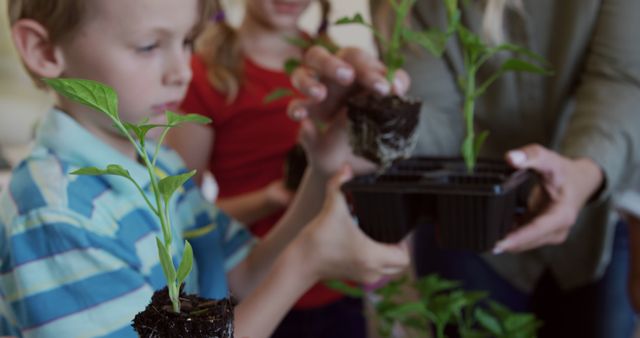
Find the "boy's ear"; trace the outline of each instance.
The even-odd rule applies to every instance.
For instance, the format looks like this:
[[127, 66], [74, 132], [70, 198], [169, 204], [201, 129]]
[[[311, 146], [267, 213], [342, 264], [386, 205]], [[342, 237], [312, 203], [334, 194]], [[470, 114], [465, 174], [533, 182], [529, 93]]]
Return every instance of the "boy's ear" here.
[[23, 19], [16, 22], [12, 27], [12, 37], [17, 50], [26, 67], [37, 76], [45, 78], [52, 78], [59, 77], [64, 69], [64, 61], [60, 49], [50, 41], [48, 31], [39, 23], [33, 20]]

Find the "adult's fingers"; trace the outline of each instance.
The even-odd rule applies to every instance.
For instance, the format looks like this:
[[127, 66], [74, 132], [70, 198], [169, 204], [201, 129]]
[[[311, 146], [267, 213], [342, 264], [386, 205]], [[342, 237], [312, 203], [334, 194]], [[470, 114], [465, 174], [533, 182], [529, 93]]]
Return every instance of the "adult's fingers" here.
[[303, 62], [306, 67], [316, 73], [322, 78], [331, 80], [344, 86], [352, 84], [355, 78], [355, 74], [354, 67], [345, 60], [341, 59], [340, 54], [334, 55], [332, 54], [324, 48], [319, 46], [314, 46], [307, 51], [304, 56]]
[[493, 251], [495, 255], [505, 252], [520, 252], [536, 248], [549, 244], [559, 244], [565, 241], [569, 233], [570, 228], [575, 222], [578, 213], [570, 207], [562, 204], [555, 203], [550, 205], [548, 210], [534, 219], [529, 223], [511, 233], [505, 238], [497, 243]]
[[539, 173], [546, 184], [557, 185], [558, 181], [561, 177], [559, 176], [561, 164], [563, 159], [556, 153], [538, 144], [531, 144], [508, 152], [505, 159], [514, 167], [520, 169], [532, 169]]

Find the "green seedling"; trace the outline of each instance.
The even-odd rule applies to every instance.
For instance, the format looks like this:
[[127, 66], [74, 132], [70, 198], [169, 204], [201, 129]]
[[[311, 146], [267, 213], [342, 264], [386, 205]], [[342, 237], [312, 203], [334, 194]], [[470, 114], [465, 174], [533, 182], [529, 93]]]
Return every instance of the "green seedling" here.
[[[461, 13], [458, 0], [444, 0], [446, 4], [448, 20], [448, 26], [447, 31], [457, 37], [463, 52], [464, 71], [457, 81], [464, 98], [463, 113], [465, 123], [466, 135], [462, 145], [461, 150], [468, 172], [473, 172], [481, 148], [489, 134], [486, 130], [476, 135], [474, 121], [475, 108], [476, 100], [503, 74], [513, 71], [519, 71], [545, 75], [549, 75], [553, 73], [548, 69], [546, 60], [537, 54], [523, 47], [517, 45], [506, 43], [493, 47], [487, 46], [478, 35], [470, 31], [462, 24], [460, 19]], [[477, 84], [477, 73], [485, 63], [497, 54], [502, 52], [509, 52], [520, 57], [510, 57], [503, 61], [497, 71], [491, 75], [483, 83]]]
[[[364, 20], [361, 14], [340, 19], [336, 23], [337, 25], [354, 24], [362, 25], [370, 29], [373, 33], [380, 49], [383, 61], [387, 68], [387, 80], [391, 83], [397, 70], [403, 66], [404, 60], [401, 54], [402, 46], [410, 44], [416, 44], [421, 46], [437, 57], [441, 57], [444, 53], [448, 42], [453, 36], [458, 38], [463, 52], [464, 68], [463, 74], [457, 81], [464, 98], [463, 113], [465, 123], [466, 135], [462, 145], [461, 152], [468, 171], [473, 172], [481, 148], [488, 136], [488, 131], [483, 131], [476, 135], [474, 121], [475, 104], [477, 99], [504, 73], [512, 71], [521, 71], [546, 75], [552, 74], [546, 67], [546, 61], [540, 56], [525, 48], [512, 44], [503, 44], [493, 47], [487, 46], [480, 37], [466, 28], [461, 21], [461, 13], [458, 0], [445, 0], [447, 12], [448, 24], [445, 30], [439, 30], [434, 28], [419, 32], [411, 30], [406, 23], [408, 14], [416, 0], [388, 0], [395, 15], [395, 20], [390, 39], [387, 39], [369, 23]], [[510, 52], [533, 61], [533, 63], [521, 58], [509, 58], [504, 61], [496, 72], [480, 85], [476, 84], [476, 77], [479, 70], [487, 61], [500, 52]]]
[[447, 39], [450, 32], [444, 32], [434, 29], [421, 32], [411, 30], [406, 23], [410, 11], [416, 0], [388, 0], [394, 15], [393, 27], [388, 38], [378, 30], [371, 24], [365, 21], [362, 15], [358, 13], [351, 17], [345, 17], [336, 21], [335, 25], [342, 25], [355, 24], [363, 26], [369, 29], [373, 34], [381, 53], [382, 60], [387, 69], [386, 78], [391, 85], [396, 73], [403, 65], [405, 61], [401, 50], [405, 45], [412, 44], [417, 44], [425, 48], [435, 55], [440, 56], [444, 51]]
[[[205, 124], [211, 121], [207, 118], [196, 114], [182, 115], [170, 111], [166, 112], [166, 124], [149, 124], [147, 120], [137, 124], [130, 123], [121, 120], [118, 113], [118, 97], [113, 89], [95, 81], [76, 79], [44, 79], [45, 82], [62, 96], [85, 105], [106, 115], [117, 129], [121, 133], [129, 140], [134, 147], [140, 159], [147, 169], [150, 180], [153, 201], [149, 199], [143, 188], [131, 176], [128, 170], [119, 165], [113, 164], [109, 165], [105, 168], [87, 167], [76, 170], [70, 173], [76, 175], [88, 175], [92, 176], [109, 175], [119, 176], [130, 181], [138, 190], [149, 208], [158, 219], [161, 225], [162, 239], [156, 237], [159, 258], [166, 280], [173, 311], [180, 313], [180, 302], [179, 297], [180, 287], [192, 270], [193, 262], [193, 252], [190, 244], [186, 240], [182, 258], [177, 270], [171, 256], [172, 238], [171, 221], [169, 207], [170, 201], [174, 193], [188, 180], [195, 174], [195, 170], [184, 174], [169, 176], [160, 179], [156, 174], [156, 160], [162, 144], [169, 130], [183, 123], [190, 123]], [[154, 128], [161, 128], [162, 132], [157, 143], [153, 146], [148, 147], [145, 141], [147, 133]], [[153, 155], [149, 154], [148, 150], [153, 150]]]
[[[391, 337], [394, 326], [398, 325], [420, 337], [433, 330], [435, 338], [444, 338], [446, 327], [454, 327], [461, 338], [495, 337], [500, 338], [534, 338], [541, 323], [534, 315], [525, 313], [515, 313], [503, 306], [489, 299], [485, 292], [468, 291], [461, 289], [459, 282], [445, 279], [435, 275], [428, 275], [416, 281], [411, 281], [406, 276], [390, 282], [382, 288], [377, 289], [374, 293], [378, 299], [374, 304], [379, 335], [384, 338]], [[326, 284], [336, 290], [352, 297], [362, 297], [366, 294], [362, 289], [348, 285], [338, 281], [332, 281]]]

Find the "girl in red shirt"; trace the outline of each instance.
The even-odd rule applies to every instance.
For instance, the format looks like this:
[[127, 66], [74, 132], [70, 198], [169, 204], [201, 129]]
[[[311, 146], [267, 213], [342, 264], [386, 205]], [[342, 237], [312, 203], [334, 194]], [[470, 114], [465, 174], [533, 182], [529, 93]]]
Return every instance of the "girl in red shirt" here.
[[[210, 117], [213, 121], [209, 126], [189, 125], [176, 129], [171, 137], [172, 146], [181, 153], [188, 166], [201, 172], [208, 170], [213, 174], [219, 185], [218, 206], [231, 215], [249, 225], [252, 232], [259, 236], [266, 234], [282, 215], [290, 197], [282, 182], [286, 154], [296, 144], [299, 126], [287, 116], [286, 109], [292, 97], [284, 97], [265, 104], [265, 98], [276, 89], [293, 88], [283, 66], [288, 59], [301, 59], [303, 49], [285, 38], [312, 40], [298, 28], [299, 18], [313, 0], [247, 0], [244, 20], [238, 29], [234, 29], [226, 22], [223, 11], [219, 12], [198, 41], [192, 62], [193, 78], [182, 106], [184, 112], [195, 113]], [[319, 283], [302, 297], [291, 312], [286, 316], [272, 337], [366, 338], [366, 328], [361, 301], [341, 296]], [[321, 2], [322, 20], [318, 32], [318, 38], [326, 37], [327, 19], [330, 8], [329, 0], [315, 0]]]

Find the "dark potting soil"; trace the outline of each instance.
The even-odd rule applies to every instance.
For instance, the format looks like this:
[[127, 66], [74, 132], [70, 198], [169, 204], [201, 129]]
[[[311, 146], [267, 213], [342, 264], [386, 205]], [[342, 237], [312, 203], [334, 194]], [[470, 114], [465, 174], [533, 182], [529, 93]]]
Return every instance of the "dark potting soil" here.
[[381, 97], [373, 95], [365, 95], [352, 98], [348, 102], [348, 117], [350, 121], [350, 141], [355, 154], [362, 156], [378, 164], [384, 169], [396, 160], [409, 157], [416, 142], [415, 131], [419, 121], [421, 102], [406, 99], [395, 96], [389, 96]]
[[193, 295], [186, 295], [182, 292], [180, 296], [181, 304], [181, 313], [174, 313], [166, 286], [164, 289], [155, 292], [150, 303], [144, 310], [135, 316], [132, 325], [141, 338], [233, 338], [233, 312], [234, 304], [230, 299], [216, 300], [211, 300]]

